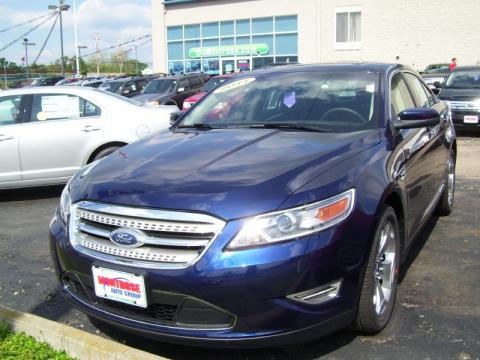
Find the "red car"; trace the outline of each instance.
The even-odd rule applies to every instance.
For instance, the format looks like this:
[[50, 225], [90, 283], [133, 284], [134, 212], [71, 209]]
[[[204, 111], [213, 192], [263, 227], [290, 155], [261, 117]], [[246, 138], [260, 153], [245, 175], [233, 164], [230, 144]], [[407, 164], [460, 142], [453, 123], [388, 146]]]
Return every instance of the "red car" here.
[[184, 111], [190, 108], [196, 103], [202, 99], [206, 94], [214, 89], [219, 85], [237, 74], [233, 73], [228, 73], [230, 74], [218, 75], [213, 77], [205, 83], [203, 87], [201, 92], [199, 92], [184, 100], [183, 106], [182, 110]]

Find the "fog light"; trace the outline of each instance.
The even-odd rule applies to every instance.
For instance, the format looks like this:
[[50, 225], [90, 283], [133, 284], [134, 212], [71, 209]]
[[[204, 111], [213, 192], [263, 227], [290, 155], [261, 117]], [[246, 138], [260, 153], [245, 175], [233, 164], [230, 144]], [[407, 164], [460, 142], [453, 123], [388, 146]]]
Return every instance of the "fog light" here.
[[341, 280], [335, 282], [312, 289], [298, 293], [286, 296], [290, 299], [299, 302], [315, 305], [332, 299], [337, 297], [341, 286]]

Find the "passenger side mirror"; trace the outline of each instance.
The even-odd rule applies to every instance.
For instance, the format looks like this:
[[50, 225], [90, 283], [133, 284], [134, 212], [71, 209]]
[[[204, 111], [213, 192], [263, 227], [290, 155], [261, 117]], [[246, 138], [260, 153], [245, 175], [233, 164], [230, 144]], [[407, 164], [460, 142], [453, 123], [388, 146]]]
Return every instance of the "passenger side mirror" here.
[[436, 110], [429, 108], [411, 108], [403, 111], [398, 115], [398, 119], [393, 120], [393, 124], [394, 128], [399, 129], [421, 128], [426, 127], [438, 125], [440, 122], [440, 114]]
[[184, 113], [184, 111], [178, 110], [179, 111], [172, 112], [170, 115], [170, 121], [169, 119], [170, 125], [173, 125]]

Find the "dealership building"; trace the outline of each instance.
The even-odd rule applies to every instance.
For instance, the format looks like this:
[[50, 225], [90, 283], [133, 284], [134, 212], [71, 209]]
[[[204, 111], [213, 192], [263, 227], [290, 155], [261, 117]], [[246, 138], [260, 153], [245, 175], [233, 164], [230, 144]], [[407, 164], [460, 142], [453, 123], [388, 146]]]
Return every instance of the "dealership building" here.
[[399, 62], [420, 70], [430, 63], [449, 63], [452, 57], [457, 57], [459, 65], [480, 64], [480, 0], [267, 0], [152, 0], [153, 60], [155, 72], [184, 73], [199, 71], [218, 74], [263, 67], [278, 63], [310, 63], [352, 61]]

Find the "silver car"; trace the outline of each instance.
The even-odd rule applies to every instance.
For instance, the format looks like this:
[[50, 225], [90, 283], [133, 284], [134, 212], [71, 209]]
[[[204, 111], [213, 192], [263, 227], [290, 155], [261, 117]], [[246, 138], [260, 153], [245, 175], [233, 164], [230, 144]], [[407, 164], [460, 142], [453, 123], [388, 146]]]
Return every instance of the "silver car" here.
[[178, 109], [174, 106], [150, 106], [113, 94], [86, 87], [55, 87], [26, 88], [2, 91], [0, 95], [0, 189], [65, 183], [81, 167], [113, 152], [123, 146], [149, 134], [169, 127], [170, 113]]

